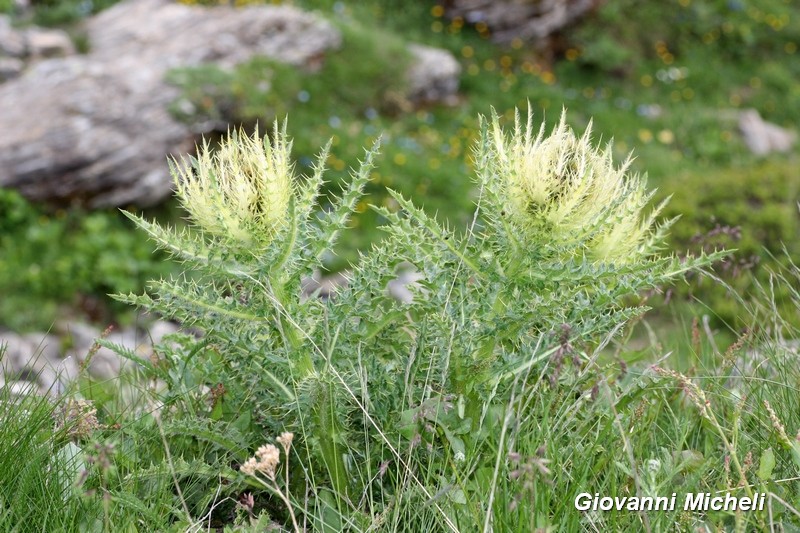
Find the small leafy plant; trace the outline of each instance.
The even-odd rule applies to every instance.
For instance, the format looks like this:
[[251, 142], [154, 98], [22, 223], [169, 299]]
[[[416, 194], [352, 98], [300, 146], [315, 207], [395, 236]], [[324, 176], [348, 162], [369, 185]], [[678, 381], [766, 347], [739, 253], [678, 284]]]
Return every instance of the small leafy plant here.
[[[530, 111], [525, 121], [518, 112], [510, 134], [495, 114], [484, 120], [474, 156], [479, 196], [472, 224], [460, 231], [443, 225], [400, 194], [389, 191], [399, 209], [373, 207], [385, 224], [386, 237], [362, 256], [334, 297], [324, 300], [302, 294], [303, 280], [319, 268], [347, 226], [369, 180], [379, 146], [373, 146], [329, 209], [316, 209], [330, 144], [322, 149], [311, 176], [295, 177], [285, 125], [275, 124], [271, 137], [234, 131], [215, 152], [205, 143], [197, 155], [172, 163], [177, 193], [194, 226], [180, 231], [128, 214], [159, 246], [184, 263], [191, 276], [154, 281], [146, 294], [119, 296], [120, 300], [158, 312], [204, 331], [202, 343], [218, 356], [218, 377], [232, 396], [250, 404], [261, 435], [290, 432], [298, 436], [292, 448], [292, 478], [270, 477], [271, 494], [284, 502], [285, 522], [296, 520], [319, 531], [385, 529], [487, 530], [498, 510], [494, 504], [501, 466], [547, 480], [549, 473], [544, 455], [523, 460], [512, 448], [526, 425], [548, 416], [547, 407], [532, 400], [543, 390], [551, 390], [550, 401], [567, 394], [596, 396], [603, 372], [597, 362], [600, 350], [623, 324], [646, 311], [636, 296], [706, 266], [723, 253], [680, 259], [658, 254], [669, 223], [656, 221], [662, 205], [649, 212], [644, 179], [613, 163], [611, 148], [594, 147], [590, 128], [579, 137], [562, 120], [550, 135], [534, 129]], [[399, 302], [388, 293], [387, 284], [409, 265], [418, 272], [411, 302]]]

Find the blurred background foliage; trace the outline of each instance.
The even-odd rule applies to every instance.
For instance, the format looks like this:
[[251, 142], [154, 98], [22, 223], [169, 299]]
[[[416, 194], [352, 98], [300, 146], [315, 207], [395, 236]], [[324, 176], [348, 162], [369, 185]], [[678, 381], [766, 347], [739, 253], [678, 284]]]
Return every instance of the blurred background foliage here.
[[[572, 125], [582, 131], [592, 118], [597, 140], [613, 141], [618, 161], [634, 151], [633, 171], [648, 173], [650, 186], [659, 188], [657, 199], [673, 195], [668, 214], [684, 217], [673, 228], [671, 245], [677, 254], [712, 246], [736, 247], [736, 255], [716, 272], [745, 298], [756, 281], [765, 282], [784, 245], [792, 258], [800, 259], [798, 196], [800, 181], [797, 152], [760, 158], [748, 153], [737, 130], [737, 110], [755, 107], [765, 119], [787, 127], [800, 123], [800, 5], [790, 0], [608, 0], [595, 13], [567, 31], [535, 46], [516, 39], [507, 45], [494, 44], [487, 26], [445, 17], [445, 7], [434, 2], [297, 0], [289, 3], [319, 12], [339, 26], [344, 37], [341, 49], [326, 56], [317, 70], [309, 73], [259, 58], [227, 71], [212, 66], [172, 71], [169, 81], [183, 89], [171, 111], [182, 121], [212, 121], [221, 135], [230, 124], [263, 125], [288, 115], [298, 172], [308, 172], [318, 148], [333, 137], [329, 190], [335, 193], [350, 168], [377, 136], [383, 134], [383, 153], [368, 196], [371, 203], [393, 207], [384, 187], [393, 187], [458, 228], [470, 218], [472, 201], [470, 149], [478, 130], [477, 117], [493, 107], [508, 118], [513, 108], [530, 106], [551, 126], [565, 106]], [[49, 325], [64, 306], [102, 321], [125, 320], [104, 298], [105, 293], [141, 290], [146, 279], [169, 273], [170, 266], [115, 212], [54, 211], [27, 203], [11, 191], [0, 191], [0, 324], [25, 330]], [[413, 106], [406, 96], [403, 75], [409, 41], [445, 48], [459, 59], [463, 67], [458, 101], [448, 105]], [[70, 27], [82, 49], [80, 20], [110, 5], [114, 0], [37, 0], [27, 18], [16, 22]], [[673, 296], [701, 300], [704, 304], [687, 312], [715, 313], [718, 320], [736, 325], [737, 305], [720, 283], [696, 279], [690, 287], [678, 287]], [[339, 270], [358, 257], [355, 252], [380, 238], [378, 216], [364, 204], [348, 239], [328, 262], [330, 270]], [[180, 224], [182, 214], [169, 203], [147, 214]], [[0, 11], [14, 13], [12, 0], [0, 0]], [[218, 2], [210, 1], [186, 3], [260, 4], [264, 1]]]
[[147, 281], [168, 273], [170, 267], [162, 254], [154, 253], [151, 244], [134, 232], [133, 226], [115, 213], [70, 211], [60, 210], [48, 213], [29, 204], [15, 191], [0, 189], [0, 305], [0, 324], [15, 330], [48, 330], [57, 317], [74, 315], [76, 311], [93, 321], [103, 323], [129, 319], [125, 308], [105, 296], [119, 290], [141, 290]]

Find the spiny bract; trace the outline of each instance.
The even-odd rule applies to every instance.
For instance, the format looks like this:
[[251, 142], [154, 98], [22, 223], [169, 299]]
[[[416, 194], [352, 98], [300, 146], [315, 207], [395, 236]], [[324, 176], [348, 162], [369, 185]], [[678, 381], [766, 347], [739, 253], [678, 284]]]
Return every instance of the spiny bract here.
[[242, 132], [230, 134], [213, 153], [207, 141], [199, 148], [198, 158], [186, 158], [171, 162], [171, 169], [176, 185], [176, 191], [181, 203], [198, 227], [208, 234], [245, 246], [267, 246], [282, 226], [288, 223], [290, 203], [293, 195], [293, 172], [290, 157], [291, 141], [287, 139], [285, 125], [279, 129], [276, 122], [272, 142], [266, 134], [262, 139], [257, 128], [251, 137]]
[[642, 213], [653, 193], [647, 193], [645, 179], [636, 174], [628, 175], [630, 156], [620, 167], [615, 167], [610, 143], [603, 149], [593, 147], [591, 140], [591, 122], [582, 137], [578, 137], [566, 123], [564, 111], [559, 123], [548, 137], [543, 123], [534, 137], [531, 111], [524, 125], [517, 110], [513, 132], [509, 137], [501, 128], [498, 117], [494, 114], [490, 135], [494, 155], [490, 158], [494, 173], [501, 180], [500, 187], [514, 223], [536, 242], [554, 242], [573, 247], [575, 255], [583, 255], [592, 260], [613, 263], [627, 263], [652, 253], [664, 228], [655, 227], [655, 218], [664, 204], [660, 205], [647, 217]]

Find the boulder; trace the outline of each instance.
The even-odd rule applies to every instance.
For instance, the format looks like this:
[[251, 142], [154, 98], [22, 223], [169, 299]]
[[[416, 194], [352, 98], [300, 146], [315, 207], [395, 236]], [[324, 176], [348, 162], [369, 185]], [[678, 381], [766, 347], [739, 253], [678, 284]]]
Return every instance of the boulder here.
[[11, 332], [0, 333], [0, 346], [4, 346], [5, 350], [0, 370], [3, 374], [11, 376], [21, 381], [26, 380], [37, 383], [38, 388], [43, 391], [55, 394], [62, 390], [62, 380], [66, 380], [77, 374], [77, 368], [60, 358], [60, 340], [55, 336], [42, 333], [22, 335]]
[[[191, 125], [177, 120], [169, 111], [170, 104], [179, 105], [179, 89], [164, 80], [170, 69], [211, 63], [228, 69], [257, 55], [311, 69], [318, 67], [326, 51], [340, 46], [342, 36], [333, 25], [316, 16], [289, 6], [213, 7], [188, 6], [168, 0], [127, 0], [87, 20], [85, 29], [90, 47], [89, 54], [76, 55], [67, 34], [54, 30], [12, 28], [7, 18], [0, 17], [0, 186], [13, 187], [32, 200], [62, 206], [75, 204], [90, 208], [138, 205], [144, 207], [156, 204], [171, 194], [172, 184], [166, 157], [192, 151], [198, 136], [219, 126], [211, 120]], [[450, 52], [413, 44], [408, 48], [415, 60], [407, 74], [408, 85], [407, 100], [411, 105], [436, 101], [453, 102], [458, 88], [460, 65]]]
[[25, 41], [24, 32], [19, 31], [12, 27], [9, 17], [0, 14], [0, 56], [16, 58], [20, 58], [25, 56], [27, 47]]
[[59, 57], [75, 54], [76, 50], [68, 34], [62, 30], [37, 28], [21, 29], [13, 27], [8, 16], [0, 15], [0, 83], [17, 76], [23, 71], [26, 61], [31, 61], [42, 58]]
[[461, 66], [455, 57], [448, 51], [421, 45], [413, 44], [407, 48], [415, 60], [407, 73], [409, 100], [415, 103], [426, 102], [436, 102], [453, 103], [458, 89]]
[[445, 5], [447, 18], [460, 18], [471, 24], [484, 23], [490, 29], [493, 41], [507, 43], [517, 38], [527, 41], [540, 41], [554, 34], [572, 24], [599, 6], [603, 0], [446, 0]]
[[21, 59], [9, 57], [0, 57], [0, 83], [16, 77], [22, 73], [25, 65]]
[[[71, 347], [67, 352], [67, 356], [76, 361], [82, 366], [86, 366], [89, 373], [96, 378], [106, 380], [114, 379], [127, 367], [133, 364], [133, 362], [116, 354], [113, 350], [105, 347], [94, 348], [94, 343], [102, 335], [101, 331], [87, 324], [76, 322], [67, 322], [58, 325], [59, 331], [68, 338]], [[142, 333], [135, 328], [127, 328], [119, 331], [112, 331], [106, 337], [107, 341], [121, 347], [143, 359], [148, 358], [152, 353], [152, 347], [149, 341], [149, 336]]]
[[36, 393], [37, 391], [36, 385], [30, 382], [26, 381], [12, 381], [4, 384], [6, 388], [11, 396], [25, 397]]
[[70, 55], [75, 53], [75, 49], [71, 39], [65, 32], [57, 30], [46, 30], [39, 28], [33, 28], [26, 31], [25, 34], [27, 45], [27, 55], [34, 58], [44, 58], [65, 56]]
[[[162, 0], [127, 0], [91, 18], [85, 25], [91, 50], [88, 54], [37, 61], [20, 76], [0, 85], [0, 186], [14, 187], [31, 200], [62, 204], [75, 203], [91, 207], [155, 204], [170, 194], [171, 184], [165, 155], [184, 153], [193, 147], [198, 132], [172, 118], [167, 106], [178, 96], [178, 90], [164, 82], [165, 74], [172, 68], [194, 66], [211, 62], [227, 68], [258, 54], [298, 66], [317, 61], [322, 54], [340, 44], [341, 34], [327, 21], [289, 6], [219, 7], [193, 7]], [[65, 52], [58, 39], [29, 31], [24, 55], [32, 43], [32, 51], [39, 56]], [[0, 21], [0, 46], [20, 55], [19, 42], [13, 37], [3, 40], [10, 28]]]
[[797, 138], [796, 133], [763, 120], [757, 110], [753, 109], [740, 111], [738, 125], [744, 142], [751, 152], [760, 156], [766, 155], [772, 152], [787, 152], [791, 150]]
[[[0, 362], [0, 385], [6, 381], [27, 382], [41, 393], [56, 396], [64, 392], [78, 376], [83, 368], [95, 379], [112, 380], [119, 376], [125, 369], [134, 366], [134, 362], [120, 356], [104, 346], [93, 350], [94, 341], [102, 336], [101, 330], [82, 322], [64, 321], [56, 325], [56, 335], [41, 333], [18, 334], [13, 332], [0, 332], [0, 347], [5, 347]], [[123, 347], [140, 358], [148, 360], [154, 358], [154, 345], [163, 341], [165, 336], [179, 331], [178, 326], [170, 322], [157, 320], [144, 329], [132, 327], [110, 332], [106, 338], [110, 342]], [[62, 345], [69, 346], [65, 351]], [[91, 354], [91, 360], [86, 360]]]

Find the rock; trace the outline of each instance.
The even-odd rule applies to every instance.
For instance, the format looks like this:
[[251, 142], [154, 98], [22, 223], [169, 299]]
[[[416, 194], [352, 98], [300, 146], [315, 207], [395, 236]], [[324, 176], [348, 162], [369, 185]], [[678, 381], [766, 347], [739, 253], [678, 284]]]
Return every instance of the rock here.
[[326, 300], [334, 296], [338, 290], [347, 286], [348, 282], [348, 274], [346, 271], [334, 273], [328, 276], [322, 276], [319, 271], [315, 271], [311, 276], [303, 279], [301, 283], [302, 297], [306, 298], [314, 296]]
[[33, 28], [25, 32], [27, 44], [27, 54], [36, 58], [51, 57], [59, 57], [74, 54], [75, 50], [74, 46], [69, 36], [65, 32], [57, 30], [46, 30], [38, 28]]
[[6, 58], [0, 57], [0, 83], [7, 81], [20, 75], [24, 68], [24, 63], [22, 60], [15, 58]]
[[12, 381], [5, 384], [6, 388], [12, 396], [26, 396], [36, 394], [38, 390], [35, 384], [28, 381]]
[[7, 16], [0, 15], [0, 57], [4, 56], [19, 59], [27, 58], [32, 59], [70, 55], [75, 53], [75, 48], [68, 34], [60, 30], [39, 28], [35, 27], [27, 29], [17, 29], [12, 26], [10, 20]]
[[[398, 266], [395, 278], [390, 280], [386, 286], [386, 293], [399, 302], [408, 304], [414, 300], [414, 292], [425, 294], [418, 282], [424, 279], [424, 275], [409, 263], [403, 262]], [[303, 279], [301, 285], [303, 298], [318, 297], [324, 300], [334, 297], [339, 290], [346, 288], [349, 282], [349, 271], [343, 271], [322, 277], [319, 271], [315, 271], [311, 277]]]
[[0, 335], [0, 344], [7, 346], [2, 366], [2, 372], [17, 379], [37, 382], [39, 389], [55, 395], [61, 392], [64, 384], [69, 377], [77, 374], [76, 369], [67, 367], [70, 363], [64, 363], [60, 357], [60, 341], [56, 336], [40, 333], [23, 335], [7, 332]]
[[480, 22], [486, 24], [491, 31], [492, 39], [498, 42], [507, 43], [517, 38], [527, 41], [539, 41], [548, 37], [570, 25], [600, 5], [603, 0], [446, 0], [446, 17], [453, 19], [458, 17], [472, 24]]
[[797, 138], [796, 133], [771, 123], [764, 121], [756, 109], [748, 109], [740, 112], [738, 125], [745, 144], [755, 155], [766, 155], [772, 152], [787, 152], [791, 150]]
[[161, 343], [167, 335], [173, 334], [179, 331], [180, 329], [178, 325], [168, 321], [162, 320], [157, 320], [148, 328], [149, 338], [152, 345], [155, 346]]
[[[87, 365], [88, 372], [95, 378], [106, 380], [112, 380], [120, 374], [129, 361], [118, 355], [112, 350], [105, 347], [93, 348], [96, 339], [101, 338], [101, 331], [83, 323], [69, 323], [60, 325], [60, 329], [68, 335], [72, 348], [66, 353], [81, 366]], [[149, 355], [151, 348], [146, 336], [139, 335], [134, 327], [117, 332], [112, 332], [107, 335], [106, 340], [144, 357]]]
[[388, 294], [398, 301], [407, 304], [412, 303], [414, 299], [414, 293], [411, 289], [419, 290], [419, 281], [423, 280], [425, 275], [415, 270], [409, 264], [408, 267], [400, 269], [396, 278], [388, 282], [387, 287]]
[[451, 53], [445, 50], [419, 45], [409, 45], [409, 51], [414, 57], [414, 62], [408, 72], [407, 77], [409, 88], [408, 98], [413, 102], [438, 102], [453, 103], [459, 86], [459, 78], [461, 71], [461, 65]]
[[33, 347], [33, 352], [38, 360], [42, 361], [49, 365], [55, 366], [59, 364], [61, 360], [61, 353], [60, 340], [56, 335], [37, 333], [31, 333], [23, 336], [23, 338], [29, 345]]
[[4, 374], [16, 374], [22, 371], [25, 366], [25, 362], [31, 357], [33, 349], [23, 336], [10, 332], [0, 333], [0, 349], [3, 349], [1, 364]]
[[56, 333], [66, 340], [66, 344], [70, 346], [70, 353], [74, 355], [78, 361], [82, 361], [90, 351], [96, 339], [101, 336], [101, 331], [82, 322], [64, 321], [56, 324]]
[[15, 58], [20, 58], [26, 56], [26, 45], [23, 33], [16, 30], [12, 27], [9, 17], [0, 14], [0, 56], [7, 56]]
[[[141, 359], [148, 359], [152, 353], [152, 348], [149, 335], [140, 333], [136, 328], [129, 328], [118, 332], [113, 332], [107, 336], [107, 340], [112, 343], [123, 348]], [[120, 356], [112, 350], [102, 346], [96, 353], [95, 358], [104, 362], [113, 369], [113, 373], [106, 377], [109, 379], [118, 376], [125, 368], [135, 364], [135, 362]]]
[[57, 386], [53, 388], [52, 393], [57, 394], [62, 394], [67, 389], [70, 384], [76, 380], [79, 374], [80, 370], [78, 363], [74, 357], [68, 356], [59, 362], [55, 369], [56, 381]]
[[[91, 49], [89, 54], [39, 61], [30, 66], [24, 75], [0, 85], [0, 186], [14, 187], [31, 200], [64, 204], [77, 203], [92, 207], [156, 204], [171, 193], [171, 182], [165, 156], [190, 151], [198, 132], [172, 118], [167, 106], [178, 96], [178, 89], [167, 84], [164, 79], [169, 69], [211, 63], [228, 68], [257, 54], [297, 66], [317, 62], [326, 51], [339, 45], [342, 37], [332, 25], [315, 16], [289, 6], [217, 7], [211, 8], [193, 7], [162, 0], [128, 0], [112, 7], [87, 21], [86, 29]], [[54, 39], [39, 52], [53, 51]]]
[[[0, 380], [10, 379], [20, 381], [36, 382], [40, 393], [56, 396], [63, 393], [77, 377], [91, 353], [91, 359], [86, 370], [95, 379], [109, 380], [117, 378], [125, 369], [136, 363], [104, 347], [92, 351], [95, 340], [103, 334], [100, 330], [81, 322], [61, 322], [56, 327], [58, 334], [33, 333], [22, 335], [11, 332], [0, 332], [0, 346], [5, 346], [6, 350], [0, 363]], [[161, 341], [166, 335], [176, 332], [180, 328], [171, 322], [156, 320], [146, 332], [133, 327], [110, 333], [106, 337], [109, 342], [120, 346], [141, 358], [148, 359], [153, 356], [153, 344]], [[71, 347], [62, 355], [62, 343]]]

